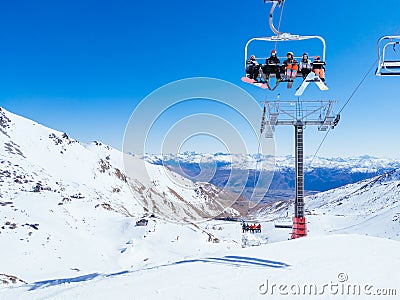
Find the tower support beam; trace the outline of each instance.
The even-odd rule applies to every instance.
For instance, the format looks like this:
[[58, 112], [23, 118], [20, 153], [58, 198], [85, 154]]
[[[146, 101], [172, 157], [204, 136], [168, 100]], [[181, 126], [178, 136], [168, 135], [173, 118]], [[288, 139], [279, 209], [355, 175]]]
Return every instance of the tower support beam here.
[[293, 127], [295, 127], [295, 171], [296, 175], [295, 186], [295, 217], [304, 217], [304, 162], [303, 158], [304, 148], [304, 140], [303, 129], [304, 129], [302, 124], [297, 124]]
[[304, 132], [304, 126], [300, 121], [294, 125], [295, 131], [295, 205], [295, 213], [293, 219], [292, 235], [292, 239], [302, 237], [307, 235], [306, 223], [306, 219], [304, 215]]

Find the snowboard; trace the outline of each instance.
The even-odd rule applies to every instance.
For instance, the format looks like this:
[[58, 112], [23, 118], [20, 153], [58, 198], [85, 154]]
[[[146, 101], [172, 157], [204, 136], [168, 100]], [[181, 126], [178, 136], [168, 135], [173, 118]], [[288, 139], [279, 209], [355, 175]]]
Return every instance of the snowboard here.
[[261, 83], [256, 81], [256, 80], [248, 78], [249, 77], [243, 77], [240, 79], [244, 82], [254, 85], [263, 89], [270, 89], [269, 85], [265, 83]]

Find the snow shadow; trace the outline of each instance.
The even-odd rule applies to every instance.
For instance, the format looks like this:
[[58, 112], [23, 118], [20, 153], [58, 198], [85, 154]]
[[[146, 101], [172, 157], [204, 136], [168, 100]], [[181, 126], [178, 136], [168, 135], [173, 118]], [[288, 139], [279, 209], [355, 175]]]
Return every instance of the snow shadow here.
[[205, 263], [220, 264], [229, 266], [240, 267], [253, 267], [262, 268], [266, 267], [271, 268], [285, 268], [291, 266], [287, 264], [282, 262], [262, 259], [258, 258], [241, 256], [225, 256], [223, 257], [211, 257], [205, 258], [179, 261], [172, 263], [164, 265], [155, 266], [137, 270], [125, 270], [115, 273], [105, 274], [97, 273], [93, 273], [76, 277], [68, 278], [56, 279], [41, 281], [36, 282], [29, 284], [30, 287], [28, 291], [38, 290], [37, 289], [50, 287], [67, 283], [75, 283], [93, 280], [97, 277], [114, 277], [146, 270], [158, 269], [162, 267], [167, 267], [191, 263], [199, 263], [197, 262]]
[[28, 291], [36, 290], [37, 289], [47, 287], [54, 286], [66, 283], [80, 282], [92, 280], [97, 277], [101, 275], [102, 274], [96, 273], [91, 273], [93, 274], [89, 274], [81, 276], [69, 278], [57, 279], [41, 281], [35, 282], [29, 285], [31, 285], [31, 286]]
[[122, 271], [116, 273], [113, 273], [105, 275], [105, 277], [112, 277], [121, 275], [130, 273], [130, 271], [126, 270]]
[[177, 265], [187, 263], [201, 262], [208, 263], [214, 263], [221, 264], [238, 267], [258, 267], [279, 268], [283, 268], [291, 266], [282, 262], [262, 259], [250, 257], [238, 256], [225, 256], [221, 258], [215, 258], [211, 257], [202, 259], [195, 259], [191, 260], [179, 261], [172, 264]]

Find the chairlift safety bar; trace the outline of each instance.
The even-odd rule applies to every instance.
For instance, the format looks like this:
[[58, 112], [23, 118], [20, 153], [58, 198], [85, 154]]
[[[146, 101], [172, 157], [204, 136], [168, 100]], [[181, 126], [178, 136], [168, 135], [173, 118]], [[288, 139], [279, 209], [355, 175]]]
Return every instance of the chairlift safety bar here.
[[277, 42], [296, 41], [312, 39], [316, 39], [320, 40], [323, 46], [322, 59], [325, 63], [326, 51], [326, 43], [324, 38], [320, 36], [303, 36], [286, 34], [282, 34], [280, 35], [268, 37], [259, 37], [253, 38], [248, 41], [245, 46], [245, 50], [244, 57], [245, 55], [244, 64], [244, 68], [246, 68], [246, 62], [248, 59], [248, 46], [254, 41], [258, 41]]

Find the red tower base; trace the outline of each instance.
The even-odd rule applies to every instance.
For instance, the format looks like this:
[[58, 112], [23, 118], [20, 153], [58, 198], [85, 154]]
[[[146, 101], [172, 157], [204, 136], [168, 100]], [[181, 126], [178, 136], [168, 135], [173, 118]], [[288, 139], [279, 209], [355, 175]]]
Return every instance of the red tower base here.
[[293, 217], [292, 235], [291, 238], [294, 239], [301, 237], [307, 236], [306, 219], [305, 217]]

